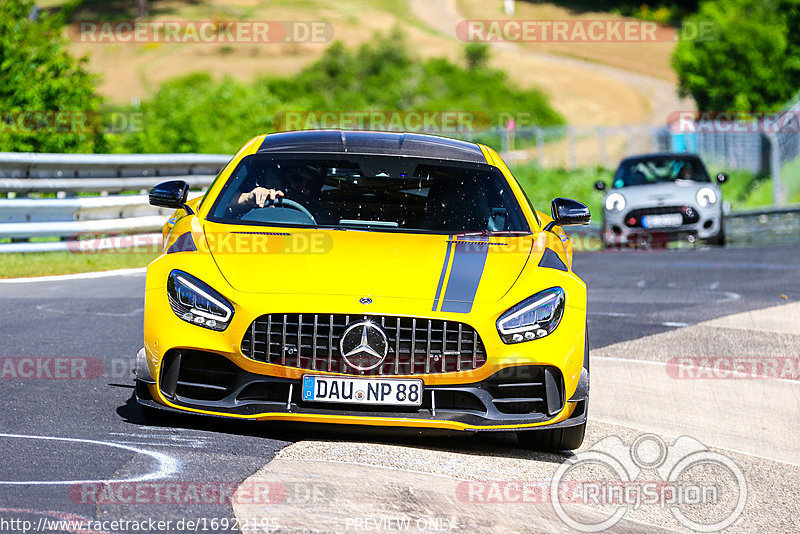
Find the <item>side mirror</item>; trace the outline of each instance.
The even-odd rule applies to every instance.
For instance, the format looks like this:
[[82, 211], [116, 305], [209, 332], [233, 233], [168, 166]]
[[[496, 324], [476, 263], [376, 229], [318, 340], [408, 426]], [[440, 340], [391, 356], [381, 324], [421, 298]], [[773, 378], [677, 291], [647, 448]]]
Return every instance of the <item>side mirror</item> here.
[[179, 180], [173, 180], [160, 183], [152, 188], [149, 194], [149, 203], [154, 206], [179, 209], [180, 208], [185, 210], [190, 214], [194, 214], [193, 210], [186, 205], [189, 191], [189, 186], [185, 181]]
[[604, 182], [602, 181], [597, 181], [596, 183], [595, 181], [594, 188], [598, 191], [604, 191], [606, 190], [606, 186]]
[[722, 184], [728, 181], [728, 175], [724, 173], [719, 173], [716, 177], [718, 184]]
[[555, 198], [551, 203], [551, 212], [553, 221], [546, 226], [545, 230], [549, 230], [554, 226], [584, 225], [589, 224], [591, 217], [590, 211], [588, 207], [582, 203], [571, 199], [563, 198]]

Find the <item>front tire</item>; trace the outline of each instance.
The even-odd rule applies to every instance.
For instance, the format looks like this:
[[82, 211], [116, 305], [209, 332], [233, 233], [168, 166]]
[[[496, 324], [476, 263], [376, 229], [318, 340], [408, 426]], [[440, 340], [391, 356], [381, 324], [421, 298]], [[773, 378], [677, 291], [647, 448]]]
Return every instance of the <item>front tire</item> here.
[[717, 234], [706, 240], [708, 244], [716, 246], [721, 246], [719, 247], [725, 246], [726, 242], [726, 235], [725, 230], [724, 223], [725, 222], [721, 221], [719, 230]]
[[536, 430], [517, 432], [518, 439], [521, 445], [526, 448], [543, 451], [553, 451], [574, 450], [579, 448], [582, 444], [584, 440], [587, 422], [585, 420], [582, 424], [571, 427], [541, 430]]

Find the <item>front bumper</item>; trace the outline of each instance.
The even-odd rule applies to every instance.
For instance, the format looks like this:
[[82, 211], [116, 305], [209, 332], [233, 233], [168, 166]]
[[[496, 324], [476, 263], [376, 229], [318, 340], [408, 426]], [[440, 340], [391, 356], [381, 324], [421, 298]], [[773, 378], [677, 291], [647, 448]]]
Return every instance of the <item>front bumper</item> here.
[[[663, 241], [673, 241], [691, 237], [703, 240], [712, 238], [718, 235], [722, 227], [723, 216], [721, 202], [714, 205], [701, 208], [695, 205], [685, 206], [692, 210], [696, 215], [690, 219], [685, 216], [685, 223], [679, 226], [646, 228], [642, 227], [639, 217], [635, 217], [636, 221], [635, 225], [631, 226], [630, 221], [631, 213], [651, 210], [660, 211], [661, 206], [642, 206], [630, 207], [622, 212], [611, 212], [604, 209], [604, 239], [607, 245], [622, 245], [635, 244], [643, 246], [650, 244], [657, 245]], [[675, 207], [673, 211], [677, 211], [681, 207]]]
[[303, 402], [301, 391], [301, 380], [255, 374], [242, 369], [223, 356], [195, 350], [174, 350], [167, 354], [158, 380], [154, 379], [142, 364], [144, 353], [143, 348], [137, 355], [136, 397], [139, 403], [152, 408], [236, 418], [395, 426], [426, 427], [459, 430], [513, 430], [545, 425], [549, 428], [575, 426], [585, 423], [588, 400], [588, 369], [582, 369], [579, 383], [569, 400], [565, 398], [564, 382], [560, 371], [553, 366], [527, 365], [505, 368], [478, 382], [424, 387], [421, 407], [391, 407]]

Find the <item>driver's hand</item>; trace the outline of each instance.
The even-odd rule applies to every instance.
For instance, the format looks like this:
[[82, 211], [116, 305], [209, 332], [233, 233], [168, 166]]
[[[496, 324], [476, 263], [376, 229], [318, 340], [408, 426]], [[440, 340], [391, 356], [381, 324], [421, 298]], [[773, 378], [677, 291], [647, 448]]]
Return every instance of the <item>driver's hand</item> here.
[[248, 201], [254, 202], [259, 207], [264, 207], [264, 206], [268, 199], [273, 202], [275, 201], [277, 197], [285, 197], [284, 192], [280, 190], [263, 188], [264, 187], [258, 187], [249, 193], [248, 197]]

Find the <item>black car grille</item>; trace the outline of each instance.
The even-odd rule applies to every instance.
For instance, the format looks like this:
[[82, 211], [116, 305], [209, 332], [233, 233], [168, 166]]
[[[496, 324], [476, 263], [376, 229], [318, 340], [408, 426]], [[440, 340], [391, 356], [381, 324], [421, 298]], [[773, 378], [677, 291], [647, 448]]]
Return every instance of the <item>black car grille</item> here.
[[632, 210], [626, 214], [624, 219], [626, 226], [633, 228], [642, 228], [642, 218], [647, 215], [680, 214], [683, 218], [683, 225], [696, 223], [699, 219], [699, 215], [695, 209], [690, 206], [662, 206], [658, 207], [645, 208]]
[[[241, 346], [242, 353], [253, 360], [296, 368], [359, 375], [408, 375], [465, 371], [477, 369], [486, 362], [486, 352], [479, 335], [473, 328], [463, 323], [433, 319], [385, 316], [330, 314], [271, 314], [258, 317], [249, 327], [243, 338]], [[364, 320], [369, 320], [381, 326], [388, 339], [388, 354], [381, 364], [370, 370], [362, 371], [352, 367], [343, 359], [339, 346], [340, 337], [349, 325]]]

